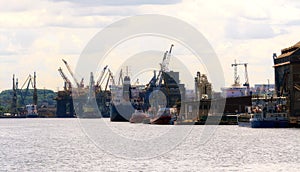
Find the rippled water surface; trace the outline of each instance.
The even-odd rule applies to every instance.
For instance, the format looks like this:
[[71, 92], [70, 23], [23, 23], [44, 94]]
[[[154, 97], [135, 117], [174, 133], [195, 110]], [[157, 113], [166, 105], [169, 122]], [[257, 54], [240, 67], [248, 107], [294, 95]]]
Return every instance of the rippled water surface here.
[[[115, 171], [223, 171], [299, 171], [300, 167], [300, 129], [291, 128], [285, 129], [254, 129], [235, 126], [218, 126], [215, 132], [205, 144], [200, 144], [200, 135], [203, 131], [204, 126], [184, 126], [187, 127], [192, 127], [186, 135], [185, 139], [179, 143], [174, 145], [169, 145], [171, 149], [161, 153], [157, 156], [149, 158], [137, 159], [128, 158], [124, 157], [120, 158], [116, 153], [119, 149], [130, 154], [128, 145], [116, 148], [116, 151], [112, 153], [105, 150], [117, 145], [118, 140], [109, 140], [104, 147], [98, 145], [93, 138], [86, 134], [85, 129], [82, 124], [78, 119], [0, 119], [0, 171]], [[182, 127], [180, 126], [162, 126], [141, 124], [119, 123], [111, 123], [105, 118], [105, 127], [111, 128], [111, 131], [126, 139], [144, 140], [147, 144], [147, 139], [157, 138], [162, 137], [172, 131], [172, 127]], [[112, 133], [102, 133], [98, 135], [103, 134], [108, 136]], [[98, 119], [94, 119], [95, 125]]]

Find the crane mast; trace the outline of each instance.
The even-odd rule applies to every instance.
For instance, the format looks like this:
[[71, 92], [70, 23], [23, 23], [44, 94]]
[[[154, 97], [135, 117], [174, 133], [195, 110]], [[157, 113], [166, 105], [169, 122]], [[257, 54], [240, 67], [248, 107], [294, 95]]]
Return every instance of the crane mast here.
[[245, 85], [248, 89], [250, 85], [249, 86], [249, 81], [247, 69], [247, 63], [244, 64], [245, 70], [245, 84], [243, 84], [244, 87]]
[[33, 93], [33, 104], [36, 105], [37, 105], [38, 98], [37, 95], [36, 80], [36, 72], [34, 72], [33, 85], [34, 92]]

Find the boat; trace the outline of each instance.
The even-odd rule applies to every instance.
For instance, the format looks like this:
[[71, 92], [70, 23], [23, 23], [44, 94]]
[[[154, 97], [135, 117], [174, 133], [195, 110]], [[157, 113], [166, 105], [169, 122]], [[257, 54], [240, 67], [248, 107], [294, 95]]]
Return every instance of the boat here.
[[[286, 98], [284, 97], [275, 97], [277, 98], [270, 97], [272, 98], [260, 99], [256, 99], [256, 103], [253, 103], [253, 105], [250, 110], [249, 108], [248, 114], [246, 115], [239, 116], [238, 119], [238, 125], [240, 126], [244, 126], [254, 128], [287, 128], [289, 125], [288, 112], [286, 102]], [[249, 118], [247, 121], [247, 115], [248, 115]]]
[[174, 124], [174, 121], [176, 121], [177, 114], [176, 113], [176, 108], [160, 108], [157, 113], [154, 117], [150, 119], [150, 123], [153, 124], [162, 124], [160, 125]]
[[129, 121], [131, 122], [129, 123], [148, 123], [149, 120], [150, 122], [150, 116], [146, 113], [145, 113], [141, 110], [135, 110], [135, 111], [132, 115]]
[[26, 105], [27, 114], [26, 115], [27, 118], [34, 118], [38, 117], [37, 106], [38, 105], [30, 104], [28, 105]]
[[132, 114], [134, 113], [134, 109], [131, 104], [132, 103], [123, 103], [119, 104], [111, 103], [110, 108], [110, 121], [115, 122], [129, 122], [130, 119]]
[[237, 114], [237, 122], [238, 126], [243, 127], [251, 127], [250, 122], [251, 116], [253, 115], [252, 112], [252, 106], [248, 106], [244, 109], [246, 109], [245, 112], [246, 113]]

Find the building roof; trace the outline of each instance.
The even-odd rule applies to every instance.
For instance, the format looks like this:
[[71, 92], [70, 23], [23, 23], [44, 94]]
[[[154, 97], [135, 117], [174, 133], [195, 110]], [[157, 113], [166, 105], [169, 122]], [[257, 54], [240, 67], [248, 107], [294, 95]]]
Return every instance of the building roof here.
[[276, 58], [281, 58], [293, 55], [296, 51], [300, 50], [300, 40], [299, 42], [292, 46], [287, 48], [282, 49], [281, 51], [281, 55]]

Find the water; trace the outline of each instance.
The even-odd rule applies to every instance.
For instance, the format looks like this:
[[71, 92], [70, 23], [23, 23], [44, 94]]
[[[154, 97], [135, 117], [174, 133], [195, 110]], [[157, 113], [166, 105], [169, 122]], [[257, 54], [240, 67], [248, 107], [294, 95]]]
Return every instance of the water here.
[[[107, 152], [98, 146], [83, 132], [81, 123], [76, 119], [0, 119], [0, 171], [171, 171], [278, 171], [298, 171], [300, 167], [300, 129], [291, 128], [287, 129], [254, 129], [235, 126], [218, 126], [216, 131], [205, 144], [199, 144], [199, 135], [203, 130], [204, 126], [186, 126], [194, 128], [184, 140], [173, 149], [153, 158], [148, 158], [136, 160], [124, 157], [120, 158]], [[148, 133], [149, 137], [154, 136], [156, 130], [159, 137], [162, 130], [167, 131], [177, 126], [158, 126], [142, 124], [117, 123], [110, 124], [107, 120], [107, 125], [111, 126], [116, 133], [123, 133], [123, 137], [147, 139], [145, 134], [139, 135], [141, 133]], [[126, 144], [122, 149], [126, 150]], [[115, 146], [112, 144], [107, 147]]]

